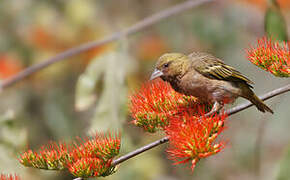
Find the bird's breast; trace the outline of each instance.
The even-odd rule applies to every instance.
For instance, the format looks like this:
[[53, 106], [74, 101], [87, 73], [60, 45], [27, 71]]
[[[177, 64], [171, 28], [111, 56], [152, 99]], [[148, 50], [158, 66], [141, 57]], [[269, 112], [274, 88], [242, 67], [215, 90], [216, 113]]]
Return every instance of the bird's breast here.
[[165, 81], [169, 82], [172, 88], [176, 91], [180, 93], [185, 94], [182, 90], [181, 86], [180, 85], [180, 79], [176, 77], [163, 77], [162, 79]]

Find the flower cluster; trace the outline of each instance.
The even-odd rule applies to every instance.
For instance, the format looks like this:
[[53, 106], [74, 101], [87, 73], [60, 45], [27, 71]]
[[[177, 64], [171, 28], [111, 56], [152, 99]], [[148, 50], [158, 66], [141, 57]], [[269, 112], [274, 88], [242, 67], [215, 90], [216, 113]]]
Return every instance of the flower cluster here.
[[192, 112], [196, 112], [198, 106], [201, 105], [195, 97], [191, 96], [186, 96], [179, 93], [175, 91], [171, 88], [170, 84], [161, 80], [156, 80], [142, 86], [139, 92], [134, 94], [130, 96], [130, 104], [129, 108], [131, 112], [133, 119], [133, 123], [138, 126], [144, 128], [144, 130], [150, 132], [154, 132], [165, 127], [169, 124], [169, 117], [175, 116], [181, 112], [185, 109], [193, 109]]
[[120, 146], [120, 136], [117, 135], [113, 136], [110, 134], [106, 136], [98, 134], [91, 140], [86, 140], [82, 145], [76, 146], [73, 150], [70, 155], [70, 163], [68, 163], [68, 169], [74, 176], [86, 178], [91, 177], [104, 176], [108, 176], [114, 172], [114, 167], [111, 167], [112, 159], [119, 154]]
[[93, 158], [88, 157], [84, 158], [81, 158], [76, 160], [73, 164], [69, 164], [68, 168], [69, 170], [74, 176], [79, 177], [85, 178], [102, 176], [106, 176], [112, 174], [114, 169], [111, 165], [112, 160], [110, 160], [106, 162], [99, 158]]
[[112, 174], [114, 171], [114, 167], [110, 167], [113, 160], [113, 158], [119, 154], [120, 144], [120, 136], [116, 134], [115, 135], [109, 134], [107, 135], [95, 133], [97, 134], [91, 139], [84, 139], [81, 143], [75, 142], [69, 144], [63, 143], [59, 143], [51, 142], [48, 146], [43, 146], [39, 152], [35, 152], [31, 150], [29, 150], [20, 155], [19, 162], [25, 166], [37, 168], [41, 169], [54, 170], [59, 170], [68, 169], [70, 173], [77, 177], [87, 178], [89, 177], [106, 176]]
[[54, 170], [61, 170], [65, 168], [68, 157], [69, 152], [68, 151], [68, 145], [65, 143], [59, 143], [51, 142], [50, 144], [46, 146], [42, 146], [40, 151], [38, 152], [34, 152], [31, 150], [29, 150], [20, 155], [20, 159], [19, 160], [22, 165], [29, 167], [33, 167], [41, 169]]
[[0, 174], [0, 180], [20, 180], [20, 177], [16, 175], [6, 174]]
[[215, 141], [224, 128], [224, 121], [227, 116], [225, 114], [213, 115], [211, 117], [199, 116], [192, 116], [190, 112], [185, 111], [180, 117], [174, 116], [170, 121], [170, 125], [165, 128], [165, 131], [169, 139], [170, 146], [168, 150], [167, 150], [169, 158], [175, 162], [175, 164], [185, 163], [191, 161], [191, 169], [194, 170], [195, 165], [200, 159], [208, 157], [221, 151], [225, 144], [221, 142], [217, 143]]
[[167, 151], [169, 159], [175, 161], [175, 164], [184, 163], [191, 161], [192, 167], [191, 165], [192, 171], [199, 160], [220, 152], [224, 146], [224, 143], [220, 142], [219, 143], [215, 142], [218, 136], [224, 130], [224, 121], [227, 116], [222, 113], [213, 115], [209, 117], [204, 116], [211, 110], [211, 105], [200, 103], [197, 98], [180, 94], [173, 90], [170, 85], [166, 82], [159, 80], [143, 86], [138, 94], [135, 94], [130, 97], [131, 101], [130, 108], [134, 121], [133, 121], [135, 125], [140, 126], [150, 133], [160, 129], [164, 130], [169, 139], [170, 147]]
[[268, 39], [265, 37], [259, 40], [258, 39], [258, 44], [256, 48], [252, 48], [248, 50], [247, 49], [248, 58], [252, 63], [265, 70], [270, 72], [274, 75], [280, 77], [290, 77], [290, 43], [288, 42], [281, 43], [277, 42], [274, 42], [270, 39]]

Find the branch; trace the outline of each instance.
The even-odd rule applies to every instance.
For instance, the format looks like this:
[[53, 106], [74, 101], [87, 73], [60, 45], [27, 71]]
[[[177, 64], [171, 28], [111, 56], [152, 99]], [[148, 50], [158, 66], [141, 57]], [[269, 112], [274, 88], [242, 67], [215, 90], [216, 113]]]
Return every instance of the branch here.
[[115, 166], [135, 156], [142, 153], [155, 147], [162, 144], [167, 142], [169, 141], [168, 137], [165, 137], [161, 139], [149, 144], [142, 147], [123, 156], [121, 156], [121, 157], [117, 159], [112, 162], [112, 166]]
[[[165, 137], [161, 139], [149, 144], [144, 146], [121, 157], [113, 161], [112, 165], [114, 166], [119, 164], [141, 153], [151, 149], [157, 146], [165, 143], [169, 141], [168, 137]], [[274, 90], [265, 94], [261, 96], [259, 96], [260, 99], [265, 100], [266, 100], [279, 95], [287, 92], [290, 91], [290, 84], [287, 85], [282, 87]], [[229, 116], [239, 112], [252, 106], [253, 106], [253, 104], [249, 102], [242, 104], [230, 109], [227, 111], [226, 112], [228, 115]]]
[[199, 5], [210, 2], [214, 0], [189, 0], [184, 2], [162, 11], [146, 18], [140, 21], [128, 28], [122, 31], [113, 33], [112, 35], [106, 37], [101, 40], [87, 43], [81, 45], [67, 50], [63, 52], [38, 64], [31, 66], [17, 74], [7, 79], [2, 81], [0, 85], [0, 91], [18, 82], [32, 74], [50, 65], [66, 59], [73, 56], [84, 52], [100, 46], [114, 41], [122, 38], [123, 36], [130, 35], [143, 30], [148, 27], [153, 25], [167, 18], [181, 13], [191, 9]]
[[[290, 91], [290, 84], [286, 85], [282, 87], [269, 92], [263, 95], [259, 96], [260, 99], [265, 101], [266, 100], [278, 95], [282, 94], [286, 92]], [[234, 114], [243, 110], [249, 107], [253, 106], [254, 105], [250, 102], [246, 102], [248, 103], [245, 103], [230, 109], [231, 110], [226, 111], [227, 114], [230, 115]]]
[[[163, 137], [163, 138], [146, 145], [121, 157], [117, 159], [112, 162], [112, 166], [115, 166], [138, 155], [153, 148], [165, 143], [169, 141], [168, 137]], [[279, 95], [287, 92], [290, 91], [290, 84], [289, 84], [282, 87], [269, 92], [258, 97], [262, 100], [266, 100]], [[253, 104], [249, 102], [242, 104], [228, 110], [226, 112], [228, 115], [229, 116], [244, 110], [252, 106], [253, 106]], [[76, 178], [73, 180], [82, 180], [82, 178]]]

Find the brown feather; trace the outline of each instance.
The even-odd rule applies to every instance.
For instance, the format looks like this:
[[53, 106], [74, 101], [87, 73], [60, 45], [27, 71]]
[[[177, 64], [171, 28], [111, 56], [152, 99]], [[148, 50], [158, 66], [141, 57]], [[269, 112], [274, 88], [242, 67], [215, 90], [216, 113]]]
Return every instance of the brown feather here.
[[[221, 60], [209, 54], [205, 53], [193, 53], [189, 55], [190, 59], [193, 61], [193, 65], [194, 69], [205, 76], [209, 78], [221, 80], [230, 81], [235, 81], [239, 82], [242, 81], [248, 84], [254, 84], [253, 82], [243, 75], [238, 71], [232, 67], [228, 65], [227, 65]], [[253, 86], [248, 85], [251, 87]]]

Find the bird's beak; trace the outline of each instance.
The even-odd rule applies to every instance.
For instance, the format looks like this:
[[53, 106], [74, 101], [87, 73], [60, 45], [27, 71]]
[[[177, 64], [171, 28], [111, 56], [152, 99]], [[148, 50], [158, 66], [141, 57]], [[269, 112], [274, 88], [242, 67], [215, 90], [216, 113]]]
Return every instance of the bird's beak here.
[[151, 75], [150, 80], [156, 79], [157, 78], [163, 75], [163, 72], [157, 69], [154, 69], [154, 71]]

